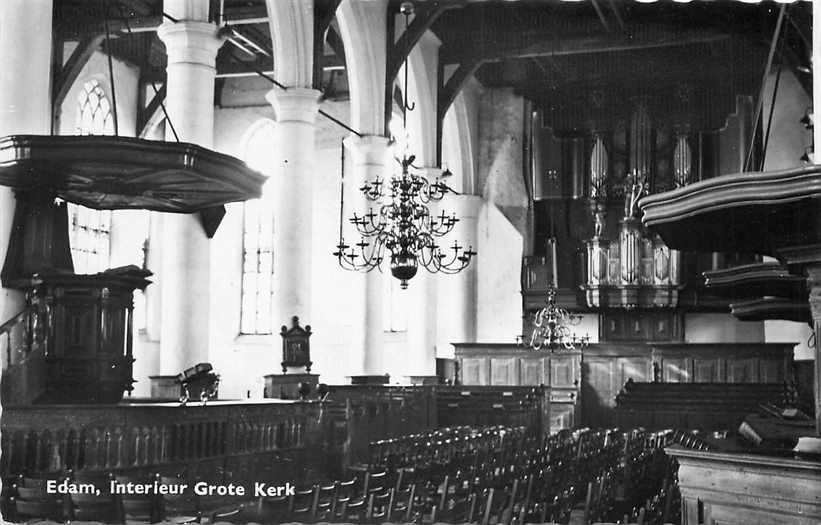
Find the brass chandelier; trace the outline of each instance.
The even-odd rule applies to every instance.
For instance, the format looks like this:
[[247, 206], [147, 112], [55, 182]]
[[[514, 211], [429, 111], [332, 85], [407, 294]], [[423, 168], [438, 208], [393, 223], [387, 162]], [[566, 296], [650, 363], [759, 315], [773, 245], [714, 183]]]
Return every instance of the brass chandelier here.
[[[415, 276], [420, 266], [432, 273], [456, 274], [467, 267], [475, 253], [471, 245], [466, 249], [455, 241], [448, 247], [440, 247], [439, 240], [452, 231], [459, 220], [455, 214], [443, 212], [432, 214], [428, 204], [442, 200], [447, 193], [456, 193], [441, 179], [451, 174], [446, 170], [432, 181], [422, 174], [420, 168], [414, 165], [415, 156], [404, 152], [402, 158], [395, 158], [402, 170], [386, 179], [379, 177], [365, 182], [359, 189], [370, 204], [365, 214], [354, 213], [349, 219], [361, 239], [353, 245], [346, 243], [342, 230], [342, 214], [340, 220], [339, 241], [333, 254], [343, 269], [368, 272], [376, 268], [382, 269], [382, 263], [388, 258], [392, 275], [401, 281], [401, 289], [407, 288], [408, 281]], [[408, 64], [406, 59], [404, 66], [403, 113], [403, 128], [406, 128], [407, 112], [414, 109], [414, 105], [408, 105]], [[405, 1], [401, 7], [407, 31], [409, 17], [413, 11], [413, 4]]]
[[577, 337], [570, 327], [578, 325], [581, 321], [581, 316], [569, 313], [566, 309], [559, 307], [556, 303], [557, 288], [552, 284], [547, 291], [547, 304], [536, 313], [534, 320], [534, 328], [527, 345], [534, 350], [548, 350], [552, 352], [565, 350], [569, 351], [586, 348], [589, 344], [589, 336]]

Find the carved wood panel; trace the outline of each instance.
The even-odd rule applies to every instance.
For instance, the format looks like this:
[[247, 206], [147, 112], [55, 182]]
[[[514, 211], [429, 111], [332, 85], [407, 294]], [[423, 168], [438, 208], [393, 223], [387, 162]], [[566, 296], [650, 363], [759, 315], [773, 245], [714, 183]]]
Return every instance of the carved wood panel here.
[[707, 359], [695, 358], [693, 361], [693, 381], [701, 383], [718, 382], [723, 382], [724, 379], [721, 368], [721, 363], [719, 359]]
[[520, 385], [538, 385], [542, 384], [547, 385], [549, 382], [545, 372], [545, 363], [547, 360], [543, 358], [522, 358], [520, 361]]
[[579, 367], [580, 361], [578, 356], [554, 356], [550, 356], [550, 386], [553, 388], [573, 388], [579, 386], [580, 372]]
[[519, 382], [517, 366], [517, 359], [513, 357], [506, 358], [490, 358], [490, 372], [491, 370], [490, 384], [500, 386], [509, 385], [518, 386]]
[[666, 382], [690, 382], [692, 376], [690, 370], [690, 359], [684, 358], [665, 358], [662, 365], [663, 380]]
[[784, 368], [784, 359], [761, 359], [759, 362], [759, 382], [770, 383], [779, 383], [784, 381], [787, 379]]
[[757, 360], [752, 358], [748, 359], [740, 359], [736, 358], [727, 360], [727, 370], [726, 374], [728, 383], [753, 383], [758, 381]]
[[461, 376], [460, 378], [461, 384], [468, 385], [484, 385], [489, 384], [489, 380], [487, 371], [488, 363], [486, 358], [466, 358], [461, 359]]
[[551, 433], [564, 429], [573, 428], [575, 424], [575, 405], [571, 404], [562, 404], [552, 403], [550, 410], [550, 429]]

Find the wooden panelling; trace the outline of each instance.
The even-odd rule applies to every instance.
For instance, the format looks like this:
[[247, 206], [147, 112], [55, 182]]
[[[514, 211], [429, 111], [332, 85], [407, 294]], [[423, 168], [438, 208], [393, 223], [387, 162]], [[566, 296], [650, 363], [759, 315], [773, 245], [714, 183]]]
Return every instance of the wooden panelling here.
[[784, 360], [775, 358], [763, 358], [759, 360], [759, 382], [772, 383], [783, 382], [785, 377], [784, 366]]
[[751, 358], [745, 359], [733, 358], [735, 359], [728, 359], [726, 365], [727, 369], [726, 378], [727, 382], [738, 383], [753, 383], [758, 382], [758, 369], [756, 360]]
[[718, 359], [707, 359], [697, 358], [693, 360], [693, 378], [694, 382], [703, 383], [723, 382], [724, 379], [721, 368], [721, 361]]
[[545, 372], [546, 360], [543, 358], [520, 358], [520, 385], [548, 385], [549, 381]]
[[667, 358], [663, 360], [661, 367], [663, 380], [665, 382], [690, 382], [692, 377], [690, 369], [691, 360], [687, 358]]
[[580, 361], [578, 355], [552, 355], [549, 362], [550, 370], [550, 386], [553, 388], [575, 388], [579, 386], [580, 382]]
[[[652, 343], [623, 341], [592, 344], [582, 353], [559, 353], [535, 352], [511, 344], [457, 344], [455, 358], [460, 364], [460, 383], [466, 385], [500, 385], [504, 381], [511, 385], [545, 385], [556, 391], [570, 389], [577, 392], [577, 404], [584, 412], [575, 414], [576, 423], [592, 427], [609, 426], [615, 423], [615, 397], [629, 379], [639, 382], [653, 381], [714, 383], [729, 382], [750, 382], [779, 383], [791, 379], [792, 345], [779, 343], [695, 344], [663, 342]], [[671, 327], [676, 332], [675, 319], [659, 315], [648, 326], [660, 333]], [[619, 330], [627, 330], [627, 317], [614, 314], [604, 321], [602, 328], [606, 329], [611, 320]]]
[[601, 317], [601, 340], [609, 342], [634, 341], [642, 343], [648, 341], [678, 341], [682, 340], [681, 319], [680, 315], [673, 312], [630, 312], [614, 310], [603, 313]]
[[469, 358], [467, 357], [460, 360], [460, 383], [470, 385], [484, 385], [489, 384], [488, 369], [488, 358]]
[[818, 461], [744, 454], [700, 451], [675, 447], [666, 449], [667, 453], [677, 459], [680, 465], [678, 473], [682, 502], [682, 525], [710, 524], [715, 525], [769, 524], [788, 525], [807, 525], [821, 523], [821, 465]]
[[459, 385], [470, 386], [538, 386], [543, 385], [549, 388], [548, 401], [543, 407], [545, 421], [551, 416], [554, 406], [562, 405], [560, 421], [576, 421], [577, 417], [576, 412], [580, 406], [581, 374], [581, 352], [565, 352], [556, 354], [531, 350], [517, 345], [501, 344], [456, 344], [455, 359], [461, 371], [457, 378]]
[[550, 432], [553, 433], [563, 429], [573, 428], [575, 425], [575, 406], [570, 404], [557, 404], [551, 404], [550, 419]]
[[652, 380], [652, 371], [646, 358], [636, 357], [622, 357], [615, 360], [617, 376], [616, 377], [616, 383], [619, 389], [630, 379], [637, 381], [648, 381]]
[[518, 359], [513, 357], [505, 358], [490, 358], [491, 385], [498, 386], [511, 385], [518, 386], [520, 383], [518, 373]]

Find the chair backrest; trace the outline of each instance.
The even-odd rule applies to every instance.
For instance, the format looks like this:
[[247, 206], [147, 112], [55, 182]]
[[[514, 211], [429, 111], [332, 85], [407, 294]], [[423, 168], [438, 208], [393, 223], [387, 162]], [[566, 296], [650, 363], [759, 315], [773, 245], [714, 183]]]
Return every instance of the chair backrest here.
[[259, 516], [259, 522], [264, 523], [277, 523], [289, 521], [290, 513], [290, 497], [286, 496], [263, 496], [258, 499], [256, 505], [256, 515]]
[[368, 498], [366, 517], [367, 521], [380, 522], [389, 520], [389, 516], [394, 493], [395, 489], [392, 488], [388, 490], [380, 492], [372, 492]]
[[318, 501], [318, 486], [312, 486], [312, 487], [293, 491], [295, 493], [289, 497], [289, 509], [290, 519], [295, 521], [308, 520], [313, 520], [316, 513], [316, 509]]
[[43, 519], [61, 522], [65, 521], [68, 517], [63, 500], [55, 499], [39, 499], [25, 500], [12, 497], [16, 518], [21, 520], [32, 519], [43, 520]]
[[321, 520], [328, 520], [332, 519], [335, 513], [337, 500], [338, 486], [338, 482], [331, 482], [329, 483], [320, 483], [316, 488], [316, 501], [314, 507], [314, 519]]
[[342, 502], [342, 506], [339, 518], [341, 522], [348, 522], [361, 523], [366, 521], [367, 517], [367, 500], [363, 498], [358, 498], [354, 500], [347, 500]]
[[[115, 495], [115, 498], [120, 508], [121, 516], [126, 520], [135, 520], [153, 522], [161, 520], [161, 496], [152, 492], [144, 494], [135, 493], [132, 491], [124, 491]], [[133, 485], [149, 485], [160, 478], [157, 476], [141, 477], [121, 475], [114, 476], [115, 483], [128, 487], [129, 482]]]
[[[188, 517], [200, 517], [202, 513], [200, 498], [193, 492], [192, 488], [193, 484], [180, 477], [176, 477], [160, 476], [160, 484], [169, 487], [168, 493], [160, 495], [161, 518], [165, 518], [183, 516]], [[187, 486], [183, 491], [183, 485]]]
[[101, 493], [99, 494], [70, 494], [71, 510], [71, 519], [78, 521], [100, 521], [106, 523], [121, 523], [123, 519], [113, 496], [109, 493]]
[[366, 472], [365, 474], [362, 493], [366, 496], [369, 494], [383, 491], [386, 487], [387, 477], [387, 473], [385, 470], [380, 472]]

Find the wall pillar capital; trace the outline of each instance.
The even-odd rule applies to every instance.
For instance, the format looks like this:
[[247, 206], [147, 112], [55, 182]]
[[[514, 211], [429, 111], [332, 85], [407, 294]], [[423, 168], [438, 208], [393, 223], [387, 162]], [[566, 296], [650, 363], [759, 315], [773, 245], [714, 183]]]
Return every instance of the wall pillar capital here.
[[160, 25], [157, 30], [158, 35], [165, 45], [168, 58], [168, 65], [183, 63], [214, 68], [217, 53], [224, 42], [224, 38], [218, 36], [218, 29], [215, 24], [201, 21], [186, 20], [174, 23], [167, 21]]
[[299, 122], [314, 125], [319, 107], [319, 99], [321, 92], [315, 89], [303, 88], [288, 88], [287, 90], [277, 87], [268, 92], [265, 99], [273, 106], [275, 113], [275, 119], [277, 123], [290, 122]]
[[353, 162], [355, 166], [374, 166], [378, 165], [383, 166], [386, 164], [388, 158], [390, 142], [388, 138], [380, 135], [366, 135], [362, 136], [350, 135], [344, 139], [344, 144], [351, 151]]

